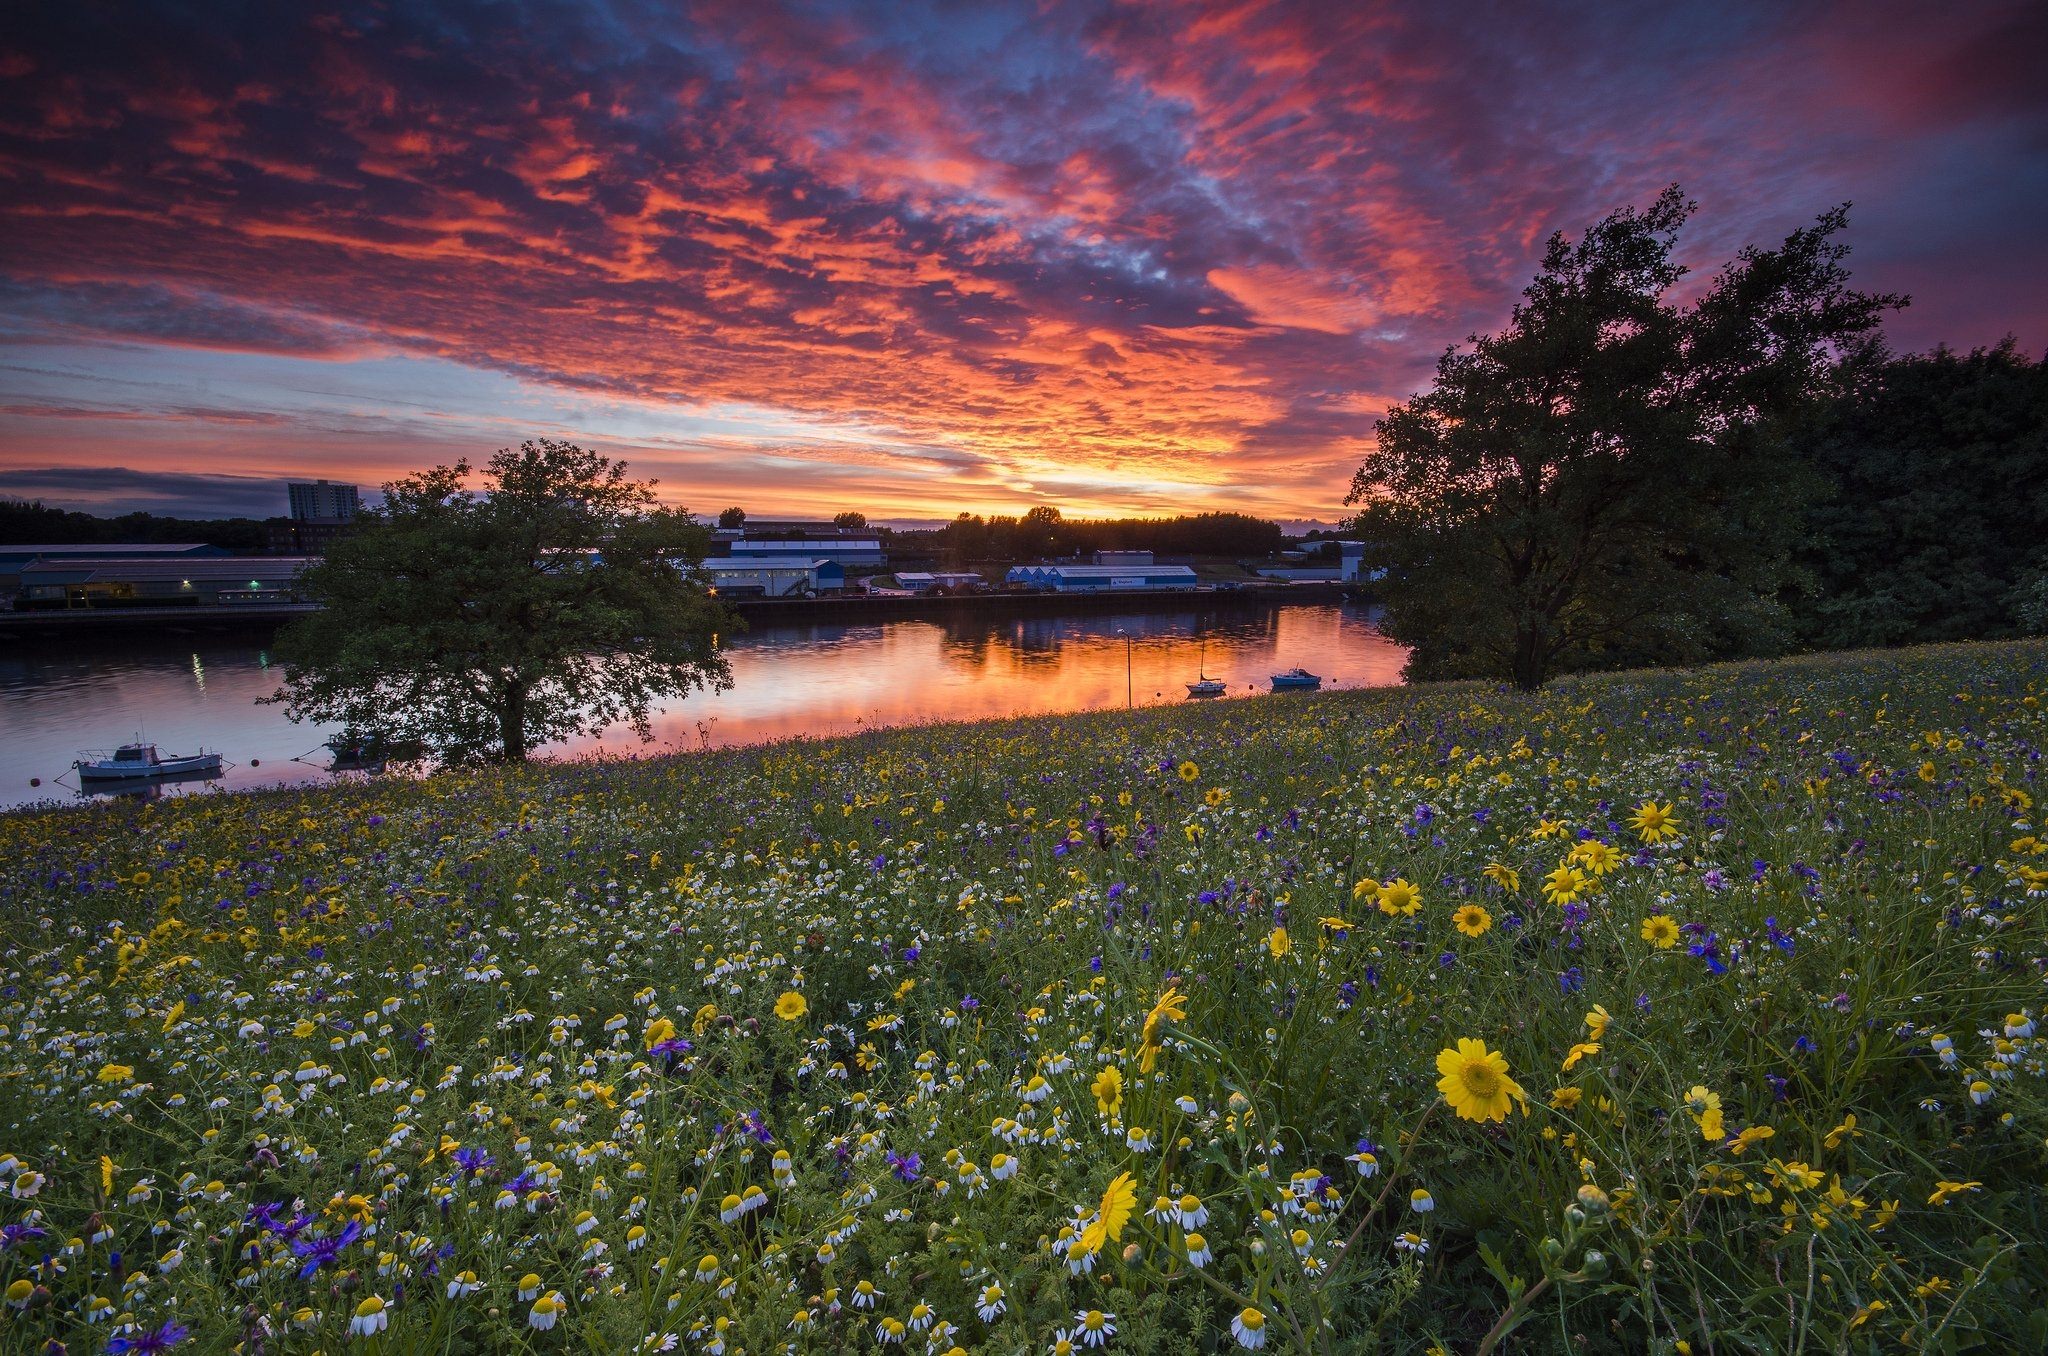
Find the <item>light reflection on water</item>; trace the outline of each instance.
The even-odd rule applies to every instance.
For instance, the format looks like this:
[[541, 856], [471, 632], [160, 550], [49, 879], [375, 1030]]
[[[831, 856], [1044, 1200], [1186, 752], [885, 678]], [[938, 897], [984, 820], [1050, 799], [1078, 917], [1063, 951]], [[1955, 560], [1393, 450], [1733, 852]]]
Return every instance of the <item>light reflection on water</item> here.
[[[1129, 637], [1129, 696], [1138, 706], [1186, 700], [1185, 687], [1201, 670], [1228, 683], [1232, 697], [1267, 691], [1269, 674], [1299, 665], [1324, 676], [1326, 689], [1396, 684], [1406, 653], [1372, 629], [1367, 612], [1355, 606], [1293, 605], [1166, 612], [762, 626], [728, 642], [734, 689], [713, 696], [695, 695], [656, 716], [651, 746], [624, 729], [550, 751], [632, 753], [744, 743], [930, 721], [1117, 707], [1126, 701], [1126, 632]], [[81, 645], [77, 641], [16, 644], [0, 660], [0, 806], [74, 795], [70, 785], [52, 785], [83, 749], [108, 747], [140, 735], [168, 752], [219, 751], [234, 765], [214, 786], [249, 787], [324, 779], [326, 727], [292, 725], [277, 707], [254, 704], [277, 685], [262, 638], [149, 636]], [[191, 793], [190, 783], [165, 792]]]

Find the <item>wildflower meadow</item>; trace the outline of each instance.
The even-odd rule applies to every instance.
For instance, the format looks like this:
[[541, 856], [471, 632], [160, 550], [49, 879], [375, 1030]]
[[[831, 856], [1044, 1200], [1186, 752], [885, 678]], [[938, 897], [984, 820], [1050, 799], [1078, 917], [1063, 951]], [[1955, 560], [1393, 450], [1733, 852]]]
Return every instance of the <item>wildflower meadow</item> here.
[[2016, 1351], [2048, 1348], [2044, 979], [2048, 977], [2048, 831], [2039, 828], [2048, 646], [2023, 642], [1569, 680], [1535, 694], [1453, 684], [902, 730], [731, 751], [17, 813], [0, 818], [0, 1349], [12, 1352], [963, 1352]]

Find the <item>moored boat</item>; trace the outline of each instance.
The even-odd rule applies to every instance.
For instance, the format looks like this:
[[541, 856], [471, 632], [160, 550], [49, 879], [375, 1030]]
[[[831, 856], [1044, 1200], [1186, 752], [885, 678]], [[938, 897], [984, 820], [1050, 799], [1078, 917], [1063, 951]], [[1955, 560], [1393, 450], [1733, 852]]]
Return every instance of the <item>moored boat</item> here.
[[87, 750], [74, 765], [81, 782], [134, 782], [167, 778], [216, 775], [222, 771], [222, 755], [203, 751], [187, 755], [161, 755], [154, 744], [138, 743], [123, 744], [111, 753]]
[[1270, 676], [1271, 689], [1276, 692], [1286, 690], [1318, 690], [1322, 681], [1321, 676], [1311, 673], [1300, 666], [1281, 673]]
[[1190, 698], [1209, 698], [1223, 696], [1228, 688], [1222, 680], [1206, 676], [1206, 637], [1202, 637], [1198, 664], [1198, 680], [1185, 684]]

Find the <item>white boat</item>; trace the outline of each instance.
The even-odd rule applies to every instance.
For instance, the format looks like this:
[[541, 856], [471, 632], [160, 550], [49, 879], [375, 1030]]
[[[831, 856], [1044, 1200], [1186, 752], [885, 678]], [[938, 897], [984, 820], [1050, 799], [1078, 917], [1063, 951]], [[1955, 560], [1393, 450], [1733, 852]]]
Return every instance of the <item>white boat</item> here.
[[1270, 679], [1272, 691], [1293, 690], [1318, 690], [1322, 680], [1320, 676], [1313, 674], [1302, 668], [1296, 667], [1285, 672], [1271, 675]]
[[103, 751], [87, 751], [73, 764], [82, 783], [116, 781], [130, 782], [201, 775], [218, 775], [222, 769], [222, 755], [203, 751], [188, 755], [161, 756], [154, 744], [132, 743], [120, 746], [110, 754]]
[[1227, 689], [1223, 680], [1207, 677], [1205, 670], [1206, 638], [1202, 642], [1201, 657], [1198, 661], [1198, 681], [1185, 684], [1190, 698], [1209, 698], [1223, 696]]

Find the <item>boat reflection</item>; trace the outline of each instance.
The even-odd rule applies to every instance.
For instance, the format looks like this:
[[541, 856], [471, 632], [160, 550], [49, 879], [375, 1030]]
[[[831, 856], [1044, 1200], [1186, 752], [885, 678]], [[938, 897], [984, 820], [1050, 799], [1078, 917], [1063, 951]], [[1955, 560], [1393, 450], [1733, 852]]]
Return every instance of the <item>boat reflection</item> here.
[[184, 785], [203, 785], [221, 781], [224, 773], [216, 767], [212, 770], [160, 774], [127, 778], [102, 777], [83, 782], [75, 794], [82, 799], [108, 798], [142, 802], [163, 799], [169, 787]]

